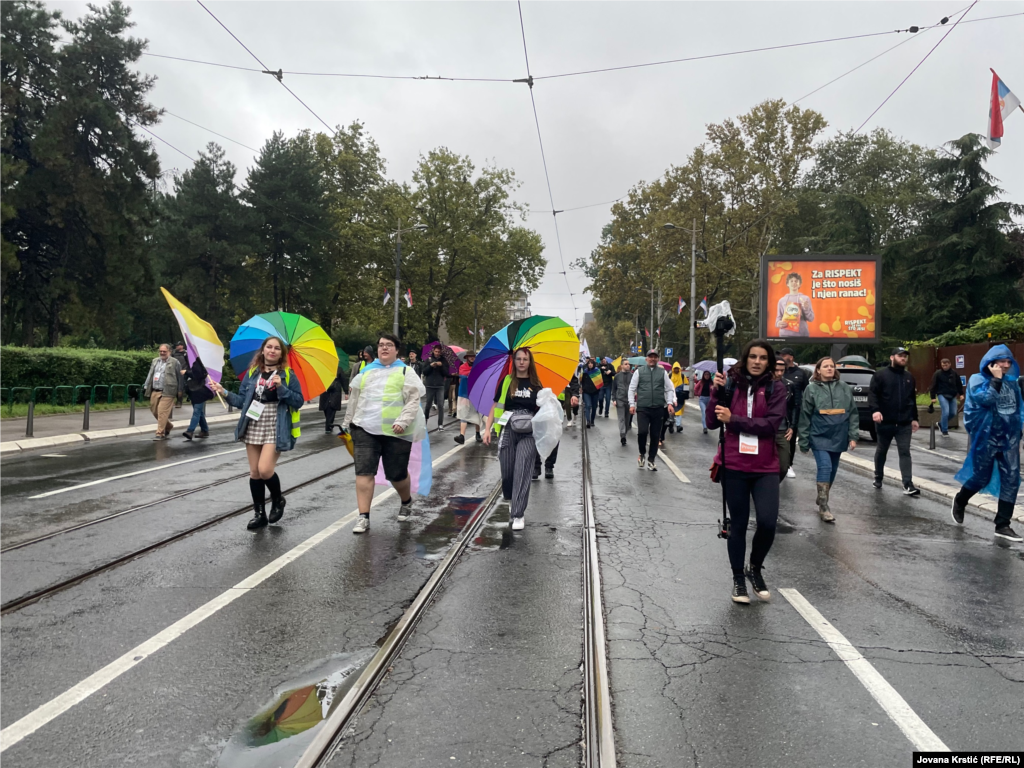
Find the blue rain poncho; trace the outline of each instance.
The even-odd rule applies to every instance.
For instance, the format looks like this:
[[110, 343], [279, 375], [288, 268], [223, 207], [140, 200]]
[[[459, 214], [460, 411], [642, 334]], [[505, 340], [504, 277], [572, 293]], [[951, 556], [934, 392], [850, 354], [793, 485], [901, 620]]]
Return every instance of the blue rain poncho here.
[[[981, 492], [1000, 497], [1000, 472], [991, 457], [1000, 452], [1013, 457], [1018, 455], [1021, 431], [1024, 426], [1024, 405], [1019, 385], [1020, 369], [1009, 348], [1001, 344], [993, 347], [984, 355], [980, 364], [980, 372], [972, 375], [968, 382], [964, 410], [964, 423], [970, 438], [970, 447], [965, 462], [954, 478], [964, 485], [975, 475], [975, 465], [985, 465], [992, 467], [991, 476]], [[989, 365], [998, 359], [1011, 359], [1012, 365], [1003, 378], [1001, 388], [997, 390], [992, 384], [992, 375], [988, 370]], [[1020, 480], [1014, 477], [1013, 496]], [[1019, 461], [1013, 463], [1019, 473]]]

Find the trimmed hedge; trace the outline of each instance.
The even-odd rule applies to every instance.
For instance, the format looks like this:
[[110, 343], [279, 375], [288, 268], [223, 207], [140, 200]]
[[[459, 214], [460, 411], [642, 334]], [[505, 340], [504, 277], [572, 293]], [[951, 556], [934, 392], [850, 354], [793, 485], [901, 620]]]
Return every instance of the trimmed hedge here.
[[5, 346], [0, 349], [0, 383], [5, 388], [67, 385], [132, 384], [142, 384], [146, 378], [152, 359], [158, 355], [157, 351], [126, 351], [60, 348], [32, 348]]
[[1004, 314], [995, 315], [979, 320], [971, 326], [958, 328], [921, 343], [938, 347], [953, 346], [985, 342], [989, 340], [1011, 340], [1015, 341], [1024, 339], [1024, 313]]

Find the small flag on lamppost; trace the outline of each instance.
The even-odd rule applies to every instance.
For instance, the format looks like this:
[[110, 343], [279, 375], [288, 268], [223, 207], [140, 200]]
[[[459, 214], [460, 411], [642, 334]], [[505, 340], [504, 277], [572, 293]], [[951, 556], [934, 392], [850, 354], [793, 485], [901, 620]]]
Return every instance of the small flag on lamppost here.
[[1004, 133], [1003, 121], [1017, 108], [1021, 106], [1020, 99], [1014, 95], [994, 71], [990, 69], [993, 75], [991, 89], [988, 134], [986, 141], [987, 145], [991, 150], [999, 147]]
[[702, 300], [699, 306], [700, 308], [704, 310], [705, 314], [707, 314], [708, 310], [707, 297], [705, 296]]
[[391, 297], [389, 290], [386, 289], [384, 296], [383, 303], [384, 306], [386, 306]]
[[407, 289], [405, 293], [405, 299], [409, 308], [411, 308], [413, 304], [411, 289]]
[[681, 296], [678, 298], [677, 315], [681, 313], [683, 309], [686, 305], [686, 303]]

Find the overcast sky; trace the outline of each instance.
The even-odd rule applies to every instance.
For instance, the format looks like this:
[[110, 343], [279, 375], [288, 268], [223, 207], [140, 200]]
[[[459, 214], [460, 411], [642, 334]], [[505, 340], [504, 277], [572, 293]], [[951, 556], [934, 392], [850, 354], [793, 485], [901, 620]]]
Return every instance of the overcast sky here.
[[[969, 7], [968, 0], [944, 2], [523, 2], [522, 10], [536, 102], [556, 209], [598, 205], [558, 215], [564, 266], [594, 249], [612, 202], [639, 181], [657, 179], [671, 164], [680, 164], [704, 137], [705, 125], [742, 114], [767, 98], [793, 101], [902, 41], [910, 41], [799, 103], [822, 113], [829, 124], [826, 135], [858, 127], [953, 25], [910, 34], [895, 34], [613, 72], [540, 80], [542, 76], [932, 25]], [[291, 71], [515, 79], [526, 75], [517, 4], [508, 2], [220, 2], [207, 5], [268, 68]], [[528, 222], [543, 235], [548, 268], [543, 284], [531, 298], [536, 313], [558, 315], [578, 325], [590, 304], [582, 273], [563, 275], [527, 85], [498, 82], [440, 82], [285, 75], [287, 85], [331, 126], [360, 120], [380, 146], [391, 178], [407, 182], [420, 154], [442, 145], [475, 161], [513, 168], [522, 185], [517, 197], [534, 211]], [[881, 126], [912, 142], [933, 146], [986, 127], [992, 68], [1024, 100], [1024, 15], [969, 24], [974, 19], [1024, 12], [1024, 2], [979, 2], [864, 129]], [[256, 149], [276, 130], [324, 129], [320, 122], [268, 75], [143, 56], [140, 68], [158, 78], [149, 98], [157, 106]], [[131, 2], [136, 36], [149, 40], [148, 52], [247, 67], [258, 65], [196, 2]], [[1024, 112], [1008, 117], [1003, 145], [987, 167], [999, 178], [1009, 200], [1024, 202]], [[168, 115], [152, 131], [192, 157], [211, 140], [219, 142], [239, 169], [240, 185], [255, 153]], [[190, 161], [159, 141], [155, 144], [164, 168], [187, 169]], [[50, 3], [75, 19], [86, 11], [85, 3]]]

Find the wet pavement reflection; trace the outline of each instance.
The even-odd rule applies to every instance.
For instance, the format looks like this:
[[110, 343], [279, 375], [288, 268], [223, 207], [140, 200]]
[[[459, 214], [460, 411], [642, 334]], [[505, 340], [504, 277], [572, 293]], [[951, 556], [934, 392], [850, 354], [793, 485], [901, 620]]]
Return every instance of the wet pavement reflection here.
[[362, 670], [376, 652], [373, 648], [362, 651], [338, 655], [318, 664], [305, 674], [282, 685], [275, 691], [275, 699], [248, 721], [228, 742], [218, 762], [219, 768], [268, 768], [295, 763], [312, 741], [320, 727], [357, 679]]
[[443, 558], [453, 540], [463, 529], [474, 513], [484, 501], [484, 497], [453, 496], [435, 519], [428, 523], [415, 537], [416, 556], [422, 559], [435, 560]]

